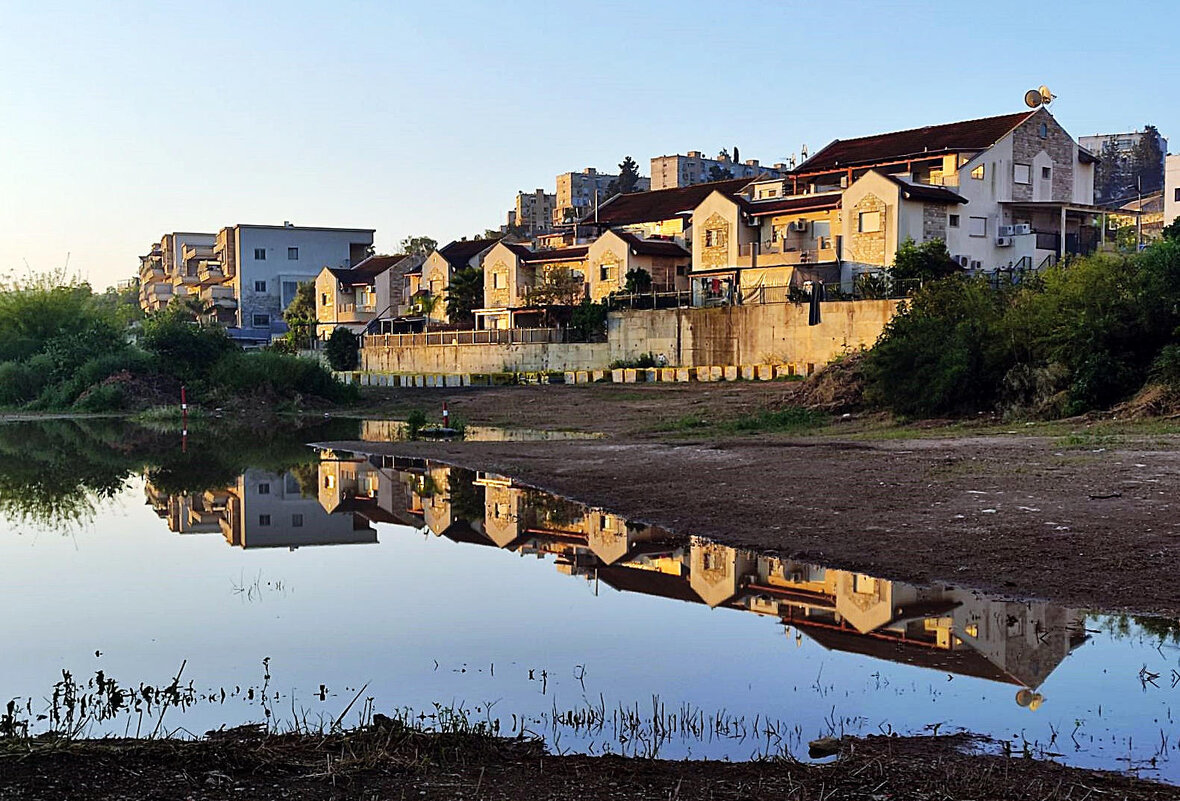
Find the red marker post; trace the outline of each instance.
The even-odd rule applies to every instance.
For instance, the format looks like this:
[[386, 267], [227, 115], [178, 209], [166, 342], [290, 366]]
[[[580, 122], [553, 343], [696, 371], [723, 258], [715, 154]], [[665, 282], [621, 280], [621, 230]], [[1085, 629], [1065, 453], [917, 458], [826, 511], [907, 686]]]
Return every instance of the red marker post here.
[[443, 428], [449, 428], [449, 411], [447, 407], [447, 403], [444, 401], [443, 403], [442, 418]]
[[187, 398], [186, 387], [182, 384], [181, 391], [182, 428], [182, 453], [187, 453]]

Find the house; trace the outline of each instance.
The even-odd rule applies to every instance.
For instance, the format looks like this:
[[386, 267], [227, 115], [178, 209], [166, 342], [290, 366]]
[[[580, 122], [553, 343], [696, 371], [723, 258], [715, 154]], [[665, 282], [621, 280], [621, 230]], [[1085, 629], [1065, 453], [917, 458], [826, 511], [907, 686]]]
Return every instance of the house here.
[[568, 270], [572, 278], [585, 282], [589, 246], [577, 246], [533, 251], [527, 245], [498, 241], [483, 258], [484, 270], [484, 308], [475, 311], [476, 329], [502, 329], [538, 326], [543, 312], [532, 302], [532, 293], [550, 277], [559, 271]]
[[726, 173], [732, 178], [781, 177], [788, 172], [787, 164], [777, 163], [770, 167], [762, 166], [757, 159], [737, 162], [736, 149], [734, 158], [723, 150], [715, 160], [703, 156], [700, 151], [689, 151], [685, 154], [666, 155], [650, 158], [651, 190], [657, 190], [687, 186], [710, 181], [712, 176], [719, 172]]
[[216, 236], [212, 259], [207, 263], [209, 280], [201, 289], [203, 299], [220, 302], [219, 319], [226, 323], [232, 337], [246, 343], [264, 344], [287, 330], [281, 314], [294, 297], [300, 283], [316, 279], [325, 267], [349, 269], [371, 255], [374, 229], [354, 229], [284, 225], [236, 225], [223, 228]]
[[578, 221], [578, 228], [592, 232], [593, 237], [610, 229], [621, 229], [644, 238], [662, 237], [674, 240], [689, 249], [689, 230], [694, 209], [714, 191], [736, 193], [749, 184], [751, 179], [740, 178], [683, 187], [614, 196]]
[[688, 289], [688, 270], [692, 254], [675, 240], [668, 238], [645, 239], [624, 229], [609, 230], [589, 245], [587, 256], [587, 277], [589, 299], [598, 301], [615, 292], [624, 291], [628, 273], [634, 270], [644, 270], [652, 279], [651, 291], [662, 293], [682, 291]]
[[1120, 228], [1131, 228], [1135, 230], [1136, 243], [1150, 243], [1161, 238], [1164, 225], [1165, 192], [1161, 191], [1143, 195], [1120, 205], [1117, 211], [1110, 212], [1107, 216], [1107, 238], [1115, 236]]
[[839, 256], [845, 288], [859, 272], [874, 271], [891, 264], [895, 251], [908, 235], [916, 239], [944, 239], [951, 254], [967, 269], [979, 272], [1024, 268], [1037, 269], [1069, 254], [1092, 252], [1101, 239], [1100, 208], [1093, 204], [1095, 156], [1075, 142], [1045, 107], [1017, 113], [831, 142], [799, 165], [790, 175], [791, 196], [841, 191], [840, 228], [844, 251]]
[[158, 243], [154, 243], [147, 254], [140, 257], [139, 278], [139, 303], [144, 312], [151, 313], [164, 308], [173, 298], [200, 297], [202, 287], [209, 276], [201, 274], [202, 262], [212, 258], [216, 235], [209, 233], [175, 232], [163, 235]]
[[[446, 307], [446, 296], [452, 277], [461, 270], [481, 267], [483, 258], [499, 240], [493, 239], [456, 240], [430, 253], [422, 263], [414, 291], [407, 295], [408, 302], [417, 301], [417, 312], [436, 322], [450, 322]], [[406, 309], [402, 314], [413, 313], [413, 310]]]
[[326, 340], [337, 327], [344, 327], [356, 334], [361, 334], [383, 315], [390, 316], [389, 311], [404, 304], [403, 290], [406, 272], [421, 264], [421, 258], [403, 254], [368, 256], [354, 267], [324, 267], [315, 280], [316, 314], [316, 337]]
[[1164, 204], [1164, 217], [1163, 221], [1165, 226], [1169, 225], [1180, 216], [1180, 154], [1175, 155], [1169, 154], [1166, 158]]

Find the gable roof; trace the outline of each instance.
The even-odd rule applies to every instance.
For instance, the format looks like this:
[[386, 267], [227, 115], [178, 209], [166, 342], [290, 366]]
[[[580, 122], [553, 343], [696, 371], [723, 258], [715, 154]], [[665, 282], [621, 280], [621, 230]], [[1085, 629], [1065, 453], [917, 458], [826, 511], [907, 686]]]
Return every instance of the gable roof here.
[[1039, 109], [1005, 115], [924, 127], [844, 140], [837, 139], [814, 154], [796, 168], [795, 174], [813, 173], [876, 163], [934, 156], [942, 153], [983, 150], [991, 146], [1018, 125], [1037, 113]]
[[881, 173], [886, 178], [901, 187], [903, 193], [907, 199], [921, 200], [946, 203], [966, 204], [968, 200], [955, 192], [943, 186], [920, 184], [909, 182], [893, 174]]
[[521, 257], [522, 261], [529, 262], [542, 262], [583, 259], [589, 251], [589, 246], [574, 246], [569, 247], [532, 251], [525, 249], [525, 253]]
[[345, 285], [372, 285], [377, 276], [409, 258], [409, 254], [398, 254], [394, 255], [371, 255], [352, 268], [327, 268], [332, 275]]
[[728, 194], [734, 194], [755, 180], [751, 178], [737, 178], [676, 188], [616, 195], [600, 206], [597, 213], [597, 221], [593, 212], [578, 222], [607, 227], [667, 220], [686, 216], [710, 194], [715, 190]]
[[760, 216], [798, 212], [829, 210], [840, 207], [843, 194], [837, 192], [755, 201], [743, 201], [742, 208], [751, 216]]
[[474, 239], [470, 240], [460, 240], [454, 241], [438, 249], [437, 252], [453, 267], [460, 269], [466, 268], [471, 259], [495, 245], [500, 240], [496, 239]]
[[644, 239], [625, 231], [611, 231], [626, 243], [633, 252], [638, 255], [673, 257], [688, 257], [692, 255], [679, 244], [671, 240]]

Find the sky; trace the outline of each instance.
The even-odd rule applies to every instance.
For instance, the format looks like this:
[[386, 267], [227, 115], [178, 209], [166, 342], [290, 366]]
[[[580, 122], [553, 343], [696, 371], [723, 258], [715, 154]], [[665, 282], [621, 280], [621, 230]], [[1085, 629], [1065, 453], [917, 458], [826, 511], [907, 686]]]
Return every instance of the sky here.
[[1074, 137], [1156, 125], [1180, 152], [1180, 58], [1161, 32], [1180, 30], [1180, 4], [1173, 2], [919, 2], [831, 0], [756, 2], [486, 2], [438, 0], [411, 3], [358, 0], [262, 2], [58, 2], [54, 0], [0, 0], [0, 277], [67, 267], [99, 288], [136, 274], [139, 257], [167, 231], [208, 231], [239, 222], [375, 228], [378, 252], [394, 252], [403, 237], [423, 234], [444, 242], [501, 225], [519, 190], [554, 189], [556, 174], [589, 166], [610, 172], [628, 154], [647, 172], [651, 156], [738, 147], [742, 157], [783, 162], [806, 144], [812, 152], [832, 140], [1021, 110], [1025, 90], [1046, 83], [1057, 97], [1050, 110]]

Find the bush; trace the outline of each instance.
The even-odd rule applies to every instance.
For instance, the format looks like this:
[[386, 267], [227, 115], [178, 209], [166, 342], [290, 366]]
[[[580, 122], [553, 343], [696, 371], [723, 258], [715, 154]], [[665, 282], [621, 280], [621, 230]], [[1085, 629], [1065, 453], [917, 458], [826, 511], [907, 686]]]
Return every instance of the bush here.
[[346, 402], [355, 400], [359, 395], [356, 387], [337, 381], [318, 361], [269, 351], [252, 353], [233, 353], [221, 359], [215, 366], [210, 377], [211, 383], [219, 389], [238, 394], [252, 394], [265, 391], [282, 396], [300, 395], [316, 397], [331, 401]]
[[207, 377], [220, 358], [240, 349], [219, 324], [208, 325], [192, 321], [182, 308], [170, 307], [148, 317], [143, 323], [139, 343], [147, 351], [156, 355], [163, 370], [183, 381], [198, 381]]
[[46, 372], [38, 369], [30, 362], [0, 362], [0, 406], [18, 406], [29, 402], [39, 394], [48, 376]]
[[74, 404], [74, 408], [89, 412], [105, 412], [121, 410], [125, 404], [126, 399], [122, 386], [112, 383], [95, 386], [80, 396]]
[[349, 371], [356, 370], [359, 363], [359, 351], [358, 338], [350, 331], [343, 327], [337, 327], [332, 333], [325, 345], [325, 354], [332, 369], [338, 371]]

